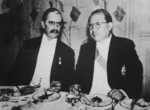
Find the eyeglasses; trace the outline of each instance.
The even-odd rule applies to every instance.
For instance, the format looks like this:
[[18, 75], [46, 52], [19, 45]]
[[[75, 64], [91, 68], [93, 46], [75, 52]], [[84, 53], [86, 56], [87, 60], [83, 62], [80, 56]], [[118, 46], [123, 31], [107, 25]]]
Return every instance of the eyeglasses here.
[[89, 29], [93, 29], [93, 27], [97, 28], [97, 29], [101, 27], [101, 25], [106, 23], [108, 22], [103, 22], [99, 23], [101, 22], [98, 22], [91, 24], [89, 22], [88, 27]]
[[53, 26], [57, 25], [55, 26], [59, 27], [63, 25], [63, 22], [59, 22], [49, 21], [50, 26], [51, 25], [55, 25]]

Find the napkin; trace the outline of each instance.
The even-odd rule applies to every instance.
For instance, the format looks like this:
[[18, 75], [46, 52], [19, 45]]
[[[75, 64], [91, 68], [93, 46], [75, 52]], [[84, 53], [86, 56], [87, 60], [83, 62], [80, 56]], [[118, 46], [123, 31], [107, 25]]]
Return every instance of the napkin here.
[[27, 102], [26, 104], [12, 107], [12, 109], [10, 110], [38, 110], [42, 107], [42, 103], [41, 102], [37, 102], [36, 104], [31, 101]]

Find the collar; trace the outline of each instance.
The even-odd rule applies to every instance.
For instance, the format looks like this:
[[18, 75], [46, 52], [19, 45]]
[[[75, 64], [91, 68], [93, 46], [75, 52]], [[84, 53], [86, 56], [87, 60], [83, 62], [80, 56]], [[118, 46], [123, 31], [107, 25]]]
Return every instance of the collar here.
[[97, 42], [97, 48], [110, 44], [110, 41], [112, 37], [112, 35], [109, 36], [109, 37], [105, 39], [101, 42]]
[[43, 34], [43, 38], [48, 41], [56, 40], [58, 38], [49, 38], [44, 32]]

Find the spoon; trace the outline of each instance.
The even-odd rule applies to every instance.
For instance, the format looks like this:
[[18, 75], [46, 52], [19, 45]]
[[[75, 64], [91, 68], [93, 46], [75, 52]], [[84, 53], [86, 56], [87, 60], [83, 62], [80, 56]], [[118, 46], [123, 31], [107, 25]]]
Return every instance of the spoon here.
[[16, 86], [19, 91], [20, 89], [20, 87], [18, 86]]
[[119, 100], [114, 100], [113, 104], [112, 102], [112, 108], [111, 106], [112, 110], [116, 110], [114, 109], [115, 107], [119, 102]]

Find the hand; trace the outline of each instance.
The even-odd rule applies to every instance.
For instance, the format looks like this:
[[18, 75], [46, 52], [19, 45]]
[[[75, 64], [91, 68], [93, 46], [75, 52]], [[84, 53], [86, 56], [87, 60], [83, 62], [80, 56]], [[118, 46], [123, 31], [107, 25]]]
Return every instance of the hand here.
[[69, 93], [76, 96], [80, 95], [81, 90], [81, 86], [78, 84], [72, 84], [69, 89]]
[[136, 104], [140, 106], [141, 107], [145, 107], [150, 106], [150, 102], [146, 102], [143, 98], [141, 98], [137, 100]]
[[53, 92], [59, 92], [61, 89], [61, 84], [62, 86], [61, 81], [52, 81], [50, 85], [50, 87], [51, 88], [47, 89]]
[[126, 97], [120, 90], [116, 89], [112, 89], [108, 94], [108, 96], [110, 96], [113, 100], [117, 101], [121, 101], [122, 100]]

